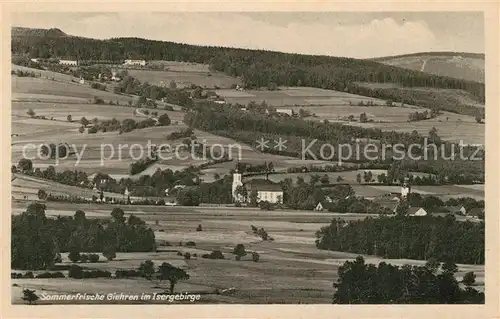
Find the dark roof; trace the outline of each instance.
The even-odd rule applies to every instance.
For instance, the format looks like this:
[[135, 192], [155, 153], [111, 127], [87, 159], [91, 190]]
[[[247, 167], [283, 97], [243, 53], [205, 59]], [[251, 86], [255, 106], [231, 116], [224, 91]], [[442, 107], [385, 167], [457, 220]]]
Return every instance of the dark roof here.
[[461, 210], [464, 206], [462, 205], [458, 205], [456, 206], [449, 206], [443, 207], [447, 210], [451, 212], [457, 212]]
[[246, 182], [244, 182], [245, 187], [247, 187], [247, 189], [259, 191], [283, 191], [281, 185], [265, 179], [253, 179]]
[[479, 216], [484, 215], [484, 208], [481, 208], [475, 207], [471, 209], [467, 212], [467, 215], [472, 216]]

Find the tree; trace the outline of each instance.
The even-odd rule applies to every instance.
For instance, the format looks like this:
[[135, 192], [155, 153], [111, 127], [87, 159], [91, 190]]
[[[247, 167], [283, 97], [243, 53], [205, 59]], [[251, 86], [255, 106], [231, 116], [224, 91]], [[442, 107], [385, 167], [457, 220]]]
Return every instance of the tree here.
[[35, 290], [25, 289], [23, 289], [23, 295], [22, 300], [31, 304], [36, 301], [40, 299], [39, 298], [35, 292]]
[[70, 113], [67, 117], [67, 121], [70, 122], [72, 122], [72, 117]]
[[214, 178], [215, 180], [219, 180], [221, 176], [219, 176], [221, 175], [217, 172], [214, 173]]
[[12, 165], [11, 168], [11, 172], [12, 174], [17, 173], [17, 169], [16, 165]]
[[74, 263], [78, 262], [81, 259], [80, 252], [74, 249], [68, 254], [68, 258]]
[[359, 172], [356, 176], [356, 180], [358, 184], [361, 184], [362, 178], [361, 179], [361, 175]]
[[78, 133], [84, 133], [85, 129], [85, 127], [83, 126], [81, 126], [78, 131], [80, 132]]
[[151, 280], [152, 277], [155, 271], [154, 264], [151, 260], [147, 260], [140, 264], [139, 271], [143, 277], [149, 280]]
[[31, 160], [23, 158], [18, 163], [17, 167], [24, 173], [31, 172], [33, 168], [33, 165]]
[[85, 118], [87, 117], [82, 117], [80, 121], [83, 126], [86, 127], [88, 127], [86, 126], [90, 124], [90, 122]]
[[182, 269], [175, 267], [168, 263], [164, 262], [159, 268], [159, 271], [158, 278], [160, 281], [164, 280], [168, 280], [170, 284], [170, 293], [174, 293], [174, 288], [178, 281], [182, 280], [186, 280], [190, 278], [189, 274], [188, 274]]
[[482, 118], [481, 116], [476, 116], [475, 119], [477, 123], [481, 124], [483, 119]]
[[202, 226], [200, 223], [196, 229], [196, 231], [203, 231]]
[[361, 123], [369, 122], [368, 121], [368, 117], [366, 113], [364, 111], [362, 114], [361, 112], [359, 119]]
[[233, 252], [234, 255], [236, 255], [236, 260], [238, 260], [238, 261], [244, 256], [246, 256], [247, 252], [246, 254], [245, 248], [243, 244], [237, 244], [234, 249]]
[[45, 200], [47, 198], [47, 194], [45, 190], [41, 189], [39, 189], [37, 194], [39, 199], [41, 200]]
[[463, 284], [467, 286], [471, 286], [475, 283], [476, 275], [475, 276], [474, 272], [468, 272], [464, 274], [462, 281]]
[[436, 272], [439, 268], [440, 267], [440, 263], [437, 259], [433, 258], [429, 258], [426, 263], [425, 266], [431, 273], [436, 273]]
[[328, 184], [329, 182], [329, 176], [326, 174], [325, 174], [321, 177], [320, 182], [323, 184]]
[[254, 262], [258, 262], [260, 258], [260, 255], [256, 252], [252, 252], [252, 259]]
[[344, 180], [342, 176], [338, 176], [336, 180], [338, 183], [342, 182]]
[[165, 113], [161, 115], [158, 119], [159, 123], [163, 126], [167, 126], [171, 124], [171, 121], [167, 113]]
[[27, 112], [28, 115], [33, 118], [34, 116], [35, 118], [36, 113], [33, 111], [34, 110], [30, 108]]
[[171, 80], [169, 84], [169, 88], [173, 90], [177, 89], [177, 85], [175, 81], [173, 80]]
[[116, 258], [116, 251], [115, 247], [111, 246], [106, 246], [105, 248], [104, 246], [103, 253], [102, 251], [104, 257], [109, 261], [114, 260], [112, 259]]

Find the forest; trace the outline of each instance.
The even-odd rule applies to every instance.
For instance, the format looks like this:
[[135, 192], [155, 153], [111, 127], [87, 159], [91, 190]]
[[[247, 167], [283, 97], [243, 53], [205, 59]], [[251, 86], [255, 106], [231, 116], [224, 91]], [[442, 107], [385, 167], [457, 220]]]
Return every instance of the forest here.
[[320, 249], [375, 255], [383, 258], [427, 260], [433, 258], [439, 261], [451, 261], [455, 263], [474, 264], [484, 264], [485, 258], [485, 238], [484, 233], [485, 229], [484, 222], [475, 223], [467, 221], [459, 222], [453, 216], [441, 217], [426, 216], [422, 217], [410, 217], [406, 216], [386, 217], [376, 218], [367, 218], [363, 220], [346, 222], [339, 219], [334, 219], [329, 226], [322, 227], [316, 234], [316, 246]]
[[401, 88], [425, 87], [463, 90], [469, 93], [480, 102], [485, 101], [485, 86], [481, 83], [428, 74], [378, 63], [374, 61], [340, 57], [303, 55], [260, 50], [253, 50], [219, 47], [199, 46], [134, 38], [115, 38], [107, 40], [101, 40], [61, 35], [59, 32], [46, 33], [39, 36], [20, 36], [21, 31], [14, 29], [11, 44], [12, 55], [27, 56], [34, 58], [48, 58], [71, 57], [77, 60], [100, 60], [121, 61], [127, 58], [140, 58], [148, 60], [163, 60], [192, 62], [209, 64], [212, 71], [220, 71], [232, 76], [241, 78], [247, 88], [258, 88], [263, 87], [274, 88], [279, 85], [288, 86], [305, 86], [329, 89], [352, 93], [361, 93], [368, 96], [411, 104], [417, 102], [422, 106], [432, 109], [439, 109], [476, 116], [484, 116], [484, 109], [453, 103], [437, 104], [431, 99], [423, 99], [413, 94], [418, 94], [417, 90], [406, 91], [398, 89], [373, 89], [364, 87], [358, 83], [392, 83]]
[[428, 261], [425, 266], [417, 266], [405, 265], [401, 267], [382, 262], [377, 265], [365, 263], [363, 257], [359, 256], [353, 261], [347, 261], [338, 268], [338, 279], [334, 284], [334, 290], [333, 303], [338, 304], [484, 304], [485, 300], [484, 294], [471, 287], [475, 284], [475, 274], [471, 272], [466, 273], [461, 282], [465, 285], [465, 288], [460, 287], [459, 283], [455, 277], [457, 266], [451, 262], [440, 263], [433, 260]]
[[50, 219], [46, 217], [45, 213], [47, 209], [46, 205], [39, 203], [34, 203], [29, 205], [25, 211], [19, 215], [12, 215], [12, 231], [11, 250], [12, 254], [11, 263], [11, 268], [36, 270], [40, 269], [46, 269], [54, 264], [60, 257], [61, 252], [77, 253], [82, 252], [102, 252], [111, 250], [115, 252], [148, 252], [156, 250], [154, 232], [139, 218], [131, 214], [128, 219], [124, 217], [124, 211], [120, 208], [113, 208], [109, 219], [102, 220], [96, 219], [86, 219], [84, 211], [77, 210], [73, 216]]

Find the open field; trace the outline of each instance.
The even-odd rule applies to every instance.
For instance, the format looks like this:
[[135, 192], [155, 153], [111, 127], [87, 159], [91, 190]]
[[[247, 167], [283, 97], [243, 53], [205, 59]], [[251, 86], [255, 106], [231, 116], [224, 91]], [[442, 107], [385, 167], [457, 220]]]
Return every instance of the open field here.
[[69, 97], [73, 102], [74, 98], [84, 99], [90, 102], [96, 97], [103, 99], [106, 103], [111, 99], [114, 103], [118, 100], [120, 104], [125, 105], [127, 104], [129, 100], [134, 100], [130, 97], [125, 95], [120, 95], [110, 92], [93, 89], [87, 84], [83, 84], [59, 81], [54, 81], [42, 78], [21, 77], [13, 76], [11, 77], [12, 93], [13, 100], [19, 100], [52, 101], [53, 98], [60, 99], [60, 97]]
[[379, 58], [374, 60], [382, 63], [399, 67], [411, 69], [433, 74], [480, 82], [484, 83], [485, 79], [485, 59], [484, 55], [476, 55], [456, 53], [452, 54], [448, 53], [444, 54], [437, 52], [431, 53], [423, 53], [407, 55]]
[[320, 105], [349, 105], [349, 102], [356, 104], [362, 101], [364, 102], [372, 101], [378, 105], [385, 105], [385, 101], [377, 99], [343, 92], [307, 87], [280, 87], [278, 91], [258, 90], [253, 90], [237, 91], [233, 89], [223, 90], [217, 90], [216, 93], [225, 98], [228, 103], [239, 103], [245, 105], [252, 101], [259, 103], [263, 101], [272, 106], [297, 106]]
[[[176, 285], [176, 292], [201, 293], [201, 303], [225, 302], [230, 303], [331, 303], [333, 281], [337, 279], [337, 269], [346, 260], [354, 259], [357, 254], [317, 250], [314, 244], [314, 232], [340, 214], [299, 211], [264, 211], [246, 208], [180, 207], [124, 207], [127, 214], [132, 212], [144, 220], [154, 229], [159, 247], [157, 253], [118, 253], [116, 259], [110, 262], [89, 263], [82, 266], [112, 271], [118, 269], [137, 268], [142, 261], [150, 259], [157, 265], [163, 262], [169, 262], [186, 270], [192, 278]], [[158, 282], [141, 279], [16, 279], [11, 281], [20, 287], [12, 287], [13, 304], [23, 303], [20, 299], [22, 288], [36, 289], [37, 293], [126, 293], [159, 292], [168, 284], [162, 283], [158, 289]], [[71, 214], [78, 209], [84, 210], [88, 218], [109, 216], [113, 205], [88, 205], [56, 203], [49, 203], [47, 215], [53, 216]], [[221, 249], [227, 260], [212, 260], [195, 257], [187, 261], [176, 255], [177, 251], [201, 254], [216, 249]], [[231, 253], [236, 243], [243, 243], [248, 251], [257, 251], [261, 257], [259, 263], [252, 262], [249, 255], [236, 262]], [[484, 265], [459, 265], [458, 278], [468, 271], [475, 271], [478, 289], [484, 289]], [[386, 260], [371, 256], [364, 256], [367, 263], [377, 263], [383, 261], [397, 265], [408, 264], [423, 265], [425, 261], [405, 260]], [[264, 227], [275, 240], [265, 243], [251, 233], [250, 225]], [[14, 202], [14, 215], [26, 207], [26, 203]], [[217, 294], [214, 289], [236, 288], [231, 294]], [[196, 241], [196, 247], [179, 246], [179, 241]], [[203, 232], [194, 231], [199, 223], [203, 225]], [[173, 246], [163, 246], [167, 240]], [[63, 255], [63, 263], [68, 263], [67, 258]], [[351, 216], [351, 218], [364, 218], [364, 216]], [[51, 303], [39, 300], [38, 304]]]
[[168, 86], [172, 79], [176, 83], [178, 88], [188, 87], [194, 84], [202, 87], [213, 88], [217, 87], [222, 88], [228, 88], [232, 85], [241, 83], [238, 79], [231, 77], [219, 72], [199, 71], [196, 66], [193, 71], [189, 66], [184, 66], [171, 68], [167, 66], [168, 70], [149, 70], [127, 69], [129, 75], [134, 77], [143, 83], [146, 82], [156, 85], [163, 85]]

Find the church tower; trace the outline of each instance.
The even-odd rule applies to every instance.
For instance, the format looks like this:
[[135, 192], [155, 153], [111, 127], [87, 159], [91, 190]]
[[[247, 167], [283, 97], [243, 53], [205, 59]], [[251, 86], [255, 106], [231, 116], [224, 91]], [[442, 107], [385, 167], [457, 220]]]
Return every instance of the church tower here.
[[408, 178], [405, 178], [402, 185], [401, 190], [401, 198], [407, 198], [410, 193], [411, 189], [409, 183]]
[[236, 194], [236, 190], [238, 186], [242, 186], [243, 185], [242, 180], [242, 174], [238, 172], [238, 170], [237, 168], [233, 174], [232, 191], [233, 202], [234, 201], [240, 201], [242, 195]]

